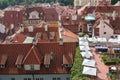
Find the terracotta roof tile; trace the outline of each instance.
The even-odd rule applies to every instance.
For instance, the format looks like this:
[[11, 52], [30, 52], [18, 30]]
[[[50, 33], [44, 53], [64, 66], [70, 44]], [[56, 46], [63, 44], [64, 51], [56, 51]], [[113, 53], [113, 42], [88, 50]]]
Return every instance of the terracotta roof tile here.
[[58, 21], [58, 14], [56, 10], [54, 9], [56, 8], [47, 8], [43, 10], [44, 14], [44, 20], [47, 21]]
[[40, 54], [35, 46], [32, 46], [32, 47], [25, 57], [23, 61], [23, 64], [41, 64], [42, 56], [41, 58]]
[[18, 35], [17, 33], [13, 39], [13, 42], [18, 43], [24, 43], [22, 42], [26, 39], [26, 35], [19, 33]]
[[69, 53], [64, 55], [63, 56], [63, 64], [73, 64], [73, 54]]
[[7, 55], [3, 55], [1, 56], [0, 65], [4, 65], [5, 64], [7, 59]]
[[66, 36], [73, 38], [78, 39], [78, 36], [70, 31], [70, 30], [64, 28], [63, 31], [63, 35]]

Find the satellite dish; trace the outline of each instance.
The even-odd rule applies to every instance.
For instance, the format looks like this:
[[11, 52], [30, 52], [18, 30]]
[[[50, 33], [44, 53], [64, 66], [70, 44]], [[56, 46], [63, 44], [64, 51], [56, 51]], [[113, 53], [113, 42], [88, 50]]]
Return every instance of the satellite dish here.
[[1, 24], [0, 25], [0, 33], [5, 33], [5, 26]]

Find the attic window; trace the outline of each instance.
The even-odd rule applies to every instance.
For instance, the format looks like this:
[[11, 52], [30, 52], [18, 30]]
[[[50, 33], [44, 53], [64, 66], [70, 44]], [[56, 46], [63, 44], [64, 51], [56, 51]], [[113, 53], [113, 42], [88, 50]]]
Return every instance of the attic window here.
[[18, 67], [16, 68], [21, 68], [22, 67], [22, 63], [24, 56], [22, 55], [18, 55], [15, 65]]
[[63, 65], [62, 63], [63, 67], [68, 68], [68, 67], [72, 67], [73, 61], [73, 56], [70, 52], [70, 54], [63, 55]]
[[106, 34], [106, 32], [103, 33]]
[[67, 15], [66, 20], [69, 20], [69, 17]]
[[44, 64], [46, 68], [49, 68], [50, 66], [50, 59], [51, 61], [50, 57], [51, 59], [50, 54], [45, 54], [44, 60]]
[[40, 70], [40, 65], [38, 64], [31, 64], [33, 65], [29, 64], [31, 65], [24, 65], [25, 70], [28, 71], [35, 71]]
[[50, 32], [49, 39], [52, 40], [53, 40], [55, 36], [55, 32]]
[[1, 58], [0, 64], [0, 68], [5, 68], [6, 64], [8, 58], [7, 55], [2, 55]]

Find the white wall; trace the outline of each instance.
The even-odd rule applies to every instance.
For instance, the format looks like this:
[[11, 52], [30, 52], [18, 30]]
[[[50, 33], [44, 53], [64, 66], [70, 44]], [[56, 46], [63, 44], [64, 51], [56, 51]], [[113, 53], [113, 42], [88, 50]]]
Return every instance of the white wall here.
[[[99, 35], [100, 37], [104, 37], [108, 39], [112, 36], [113, 36], [113, 29], [111, 27], [104, 23], [104, 21], [101, 21], [99, 25]], [[106, 34], [103, 33], [106, 32]]]

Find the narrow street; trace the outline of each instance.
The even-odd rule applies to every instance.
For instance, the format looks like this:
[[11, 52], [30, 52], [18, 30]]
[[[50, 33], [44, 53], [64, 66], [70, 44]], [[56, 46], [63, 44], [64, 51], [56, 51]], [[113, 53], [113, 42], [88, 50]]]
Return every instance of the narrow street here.
[[95, 48], [91, 48], [92, 52], [92, 53], [94, 56], [94, 58], [96, 61], [97, 75], [97, 79], [95, 80], [111, 80], [107, 77], [106, 73], [107, 74], [109, 70], [108, 66], [105, 65], [100, 56], [101, 55], [95, 52]]

